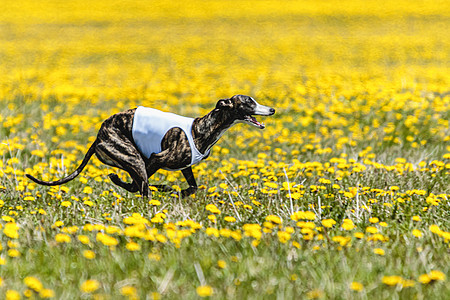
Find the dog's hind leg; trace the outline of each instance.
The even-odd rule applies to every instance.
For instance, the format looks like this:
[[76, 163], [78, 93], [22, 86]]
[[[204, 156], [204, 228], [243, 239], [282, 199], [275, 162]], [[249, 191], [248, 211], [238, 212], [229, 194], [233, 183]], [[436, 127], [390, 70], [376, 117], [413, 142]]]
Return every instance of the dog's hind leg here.
[[139, 191], [139, 187], [138, 186], [135, 182], [134, 180], [130, 183], [125, 182], [120, 179], [117, 174], [112, 173], [108, 175], [111, 181], [115, 184], [119, 186], [132, 193], [135, 193]]
[[113, 174], [110, 178], [112, 182], [125, 189], [133, 193], [139, 191], [143, 198], [149, 198], [148, 178], [146, 170], [144, 165], [134, 165], [127, 162], [123, 160], [123, 169], [128, 172], [133, 181], [130, 183], [123, 182], [117, 175]]
[[[138, 192], [139, 188], [135, 181], [134, 181], [130, 183], [125, 182], [120, 179], [117, 174], [112, 173], [108, 175], [112, 182], [117, 185], [127, 190], [128, 191], [133, 193]], [[151, 185], [149, 186], [154, 187], [163, 192], [171, 192], [175, 190], [171, 187], [167, 185]]]
[[[134, 181], [130, 183], [125, 182], [119, 178], [117, 174], [112, 173], [108, 175], [112, 182], [117, 185], [127, 190], [128, 191], [133, 193], [138, 192], [139, 188], [135, 181]], [[171, 192], [175, 190], [171, 187], [167, 185], [151, 185], [149, 186], [157, 188], [160, 191], [167, 192]]]
[[148, 179], [145, 161], [133, 145], [131, 141], [114, 136], [110, 136], [107, 142], [99, 142], [97, 149], [97, 155], [101, 161], [107, 164], [127, 171], [133, 180], [132, 184], [124, 182], [115, 174], [109, 176], [112, 182], [121, 187], [131, 192], [135, 192], [139, 191], [144, 198], [148, 198], [149, 194], [148, 183]]

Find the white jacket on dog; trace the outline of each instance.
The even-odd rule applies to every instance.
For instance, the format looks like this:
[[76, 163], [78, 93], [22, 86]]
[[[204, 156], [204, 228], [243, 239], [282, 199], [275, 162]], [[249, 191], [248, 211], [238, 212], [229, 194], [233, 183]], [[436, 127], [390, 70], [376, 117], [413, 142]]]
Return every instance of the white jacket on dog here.
[[156, 109], [139, 106], [135, 112], [132, 129], [132, 136], [139, 150], [148, 158], [150, 157], [152, 153], [157, 153], [161, 152], [161, 142], [166, 133], [172, 128], [177, 127], [182, 129], [185, 133], [188, 139], [191, 149], [192, 157], [190, 166], [199, 162], [209, 155], [210, 149], [203, 155], [195, 146], [192, 134], [192, 125], [194, 120], [195, 119], [161, 111]]

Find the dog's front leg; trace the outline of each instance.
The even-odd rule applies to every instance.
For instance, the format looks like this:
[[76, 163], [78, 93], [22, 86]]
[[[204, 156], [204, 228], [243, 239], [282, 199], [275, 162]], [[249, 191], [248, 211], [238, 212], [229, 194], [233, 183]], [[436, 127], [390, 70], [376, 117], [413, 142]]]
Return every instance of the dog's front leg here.
[[191, 167], [189, 167], [182, 170], [182, 173], [184, 176], [189, 185], [189, 187], [188, 188], [181, 191], [181, 195], [182, 197], [186, 197], [193, 194], [197, 191], [198, 187]]

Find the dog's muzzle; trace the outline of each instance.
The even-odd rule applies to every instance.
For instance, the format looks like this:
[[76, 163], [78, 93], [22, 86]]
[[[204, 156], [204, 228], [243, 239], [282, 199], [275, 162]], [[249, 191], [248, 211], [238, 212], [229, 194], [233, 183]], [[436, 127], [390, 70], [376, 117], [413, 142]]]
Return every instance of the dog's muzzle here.
[[258, 115], [269, 116], [274, 114], [275, 113], [275, 109], [270, 107], [258, 104], [255, 109], [254, 114], [254, 115]]
[[[272, 115], [275, 113], [275, 109], [274, 109], [270, 107], [257, 104], [253, 113], [253, 115], [257, 115], [268, 116]], [[260, 123], [260, 122], [256, 120], [256, 118], [250, 115], [246, 116], [245, 115], [244, 122], [259, 128], [260, 129], [264, 129], [265, 127], [264, 123]]]

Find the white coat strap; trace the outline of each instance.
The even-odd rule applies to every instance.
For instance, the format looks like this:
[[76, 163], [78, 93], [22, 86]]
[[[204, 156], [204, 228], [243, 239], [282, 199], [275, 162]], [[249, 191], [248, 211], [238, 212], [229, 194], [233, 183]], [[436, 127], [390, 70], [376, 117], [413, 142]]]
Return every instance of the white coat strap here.
[[197, 163], [209, 154], [209, 150], [204, 154], [200, 153], [196, 147], [192, 135], [192, 126], [194, 119], [170, 113], [164, 112], [154, 109], [140, 106], [136, 109], [133, 122], [132, 133], [133, 138], [139, 150], [148, 158], [154, 153], [161, 153], [161, 142], [167, 132], [172, 128], [177, 127], [182, 129], [186, 135], [190, 144], [192, 157], [190, 166]]

